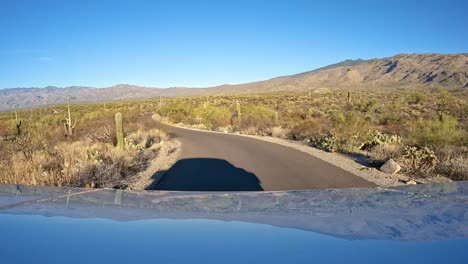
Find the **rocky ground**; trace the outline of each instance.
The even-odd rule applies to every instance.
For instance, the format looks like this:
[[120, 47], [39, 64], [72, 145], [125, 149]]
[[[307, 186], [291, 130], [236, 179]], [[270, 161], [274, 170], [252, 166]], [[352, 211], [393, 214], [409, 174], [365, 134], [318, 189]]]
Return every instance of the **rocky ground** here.
[[181, 143], [175, 139], [171, 138], [170, 140], [160, 142], [158, 148], [159, 146], [159, 151], [157, 155], [150, 163], [146, 170], [139, 173], [130, 179], [125, 183], [127, 185], [127, 189], [134, 190], [146, 190], [151, 189], [160, 181], [164, 174], [171, 166], [175, 164], [180, 154], [181, 147]]

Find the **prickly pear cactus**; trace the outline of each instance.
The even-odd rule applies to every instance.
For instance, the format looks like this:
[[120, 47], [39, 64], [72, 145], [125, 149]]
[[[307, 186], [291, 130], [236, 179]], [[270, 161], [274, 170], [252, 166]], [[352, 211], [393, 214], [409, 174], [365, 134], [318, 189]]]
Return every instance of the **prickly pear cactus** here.
[[362, 143], [359, 149], [364, 150], [368, 150], [373, 148], [377, 146], [388, 144], [396, 143], [400, 143], [402, 139], [401, 138], [400, 136], [396, 135], [390, 135], [383, 133], [379, 131], [374, 131], [376, 132], [371, 133], [368, 138], [366, 142]]

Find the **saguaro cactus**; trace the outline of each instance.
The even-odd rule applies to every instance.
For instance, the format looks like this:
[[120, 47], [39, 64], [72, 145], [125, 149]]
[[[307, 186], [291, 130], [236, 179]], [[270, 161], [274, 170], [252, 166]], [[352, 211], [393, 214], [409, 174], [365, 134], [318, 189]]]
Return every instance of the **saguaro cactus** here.
[[348, 90], [347, 95], [347, 102], [348, 104], [351, 103], [351, 94]]
[[115, 116], [116, 133], [117, 143], [117, 148], [123, 150], [124, 148], [124, 144], [123, 125], [123, 118], [122, 113], [118, 112]]
[[237, 101], [237, 114], [239, 126], [241, 125], [241, 110], [239, 101]]
[[19, 137], [21, 134], [21, 129], [22, 121], [19, 119], [18, 118], [17, 110], [15, 108], [15, 122], [17, 134]]
[[68, 138], [69, 137], [73, 136], [75, 125], [76, 127], [76, 118], [72, 123], [71, 113], [70, 108], [69, 99], [67, 96], [67, 100], [68, 118], [67, 116], [64, 124], [65, 134]]
[[279, 125], [278, 116], [278, 112], [276, 111], [274, 116], [275, 118], [275, 125]]

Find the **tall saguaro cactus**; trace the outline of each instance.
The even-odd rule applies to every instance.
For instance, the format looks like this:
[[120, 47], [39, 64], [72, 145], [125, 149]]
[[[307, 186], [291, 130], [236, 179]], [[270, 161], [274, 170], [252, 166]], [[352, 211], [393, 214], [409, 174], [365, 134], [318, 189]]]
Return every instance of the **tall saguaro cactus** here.
[[350, 104], [351, 102], [351, 94], [349, 90], [347, 93], [347, 103]]
[[17, 136], [20, 136], [21, 134], [21, 128], [22, 122], [19, 118], [18, 120], [18, 116], [16, 108], [15, 109], [15, 122], [17, 134]]
[[237, 101], [237, 114], [239, 126], [240, 128], [241, 122], [241, 110], [239, 101]]
[[64, 124], [65, 134], [68, 137], [72, 137], [73, 135], [76, 124], [76, 119], [72, 122], [70, 107], [69, 101], [69, 97], [67, 97], [67, 101], [68, 117], [67, 116]]
[[116, 133], [117, 143], [117, 148], [121, 150], [125, 149], [124, 148], [124, 144], [123, 125], [123, 118], [122, 113], [118, 112], [115, 116]]

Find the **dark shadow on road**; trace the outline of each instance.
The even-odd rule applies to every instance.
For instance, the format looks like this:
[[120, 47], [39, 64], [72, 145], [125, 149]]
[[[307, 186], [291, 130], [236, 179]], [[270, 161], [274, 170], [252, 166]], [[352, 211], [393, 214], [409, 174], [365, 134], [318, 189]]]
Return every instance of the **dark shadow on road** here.
[[225, 160], [209, 158], [193, 158], [191, 159], [183, 159], [176, 162], [164, 175], [160, 182], [151, 186], [150, 189], [178, 191], [264, 191], [260, 184], [260, 180], [252, 173], [240, 168], [234, 166]]

